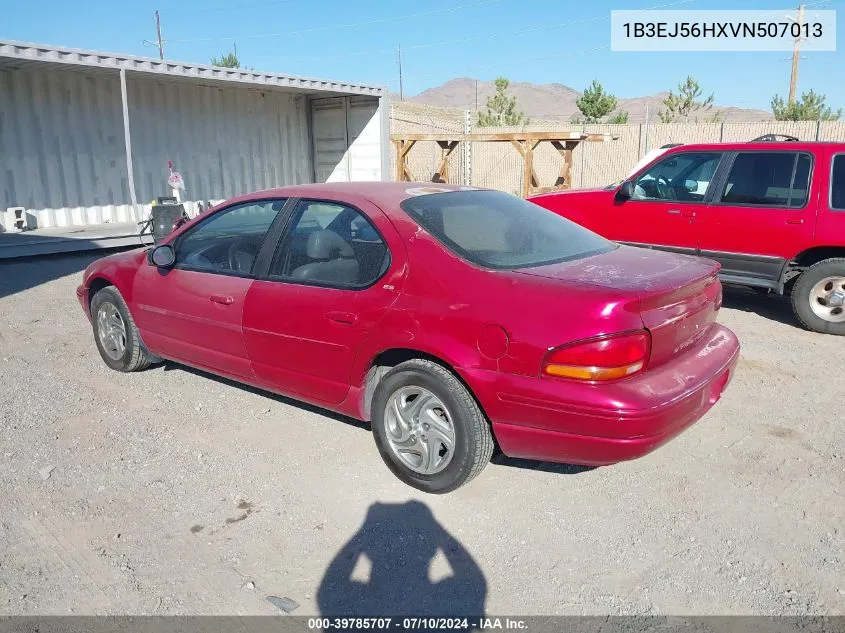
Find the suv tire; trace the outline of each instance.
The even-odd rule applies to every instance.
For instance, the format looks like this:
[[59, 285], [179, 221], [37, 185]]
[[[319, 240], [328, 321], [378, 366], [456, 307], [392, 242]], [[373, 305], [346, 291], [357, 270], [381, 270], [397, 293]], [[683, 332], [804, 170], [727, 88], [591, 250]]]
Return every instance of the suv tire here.
[[821, 261], [811, 266], [797, 278], [790, 294], [791, 303], [796, 317], [804, 327], [815, 332], [837, 335], [845, 335], [845, 258], [835, 258]]

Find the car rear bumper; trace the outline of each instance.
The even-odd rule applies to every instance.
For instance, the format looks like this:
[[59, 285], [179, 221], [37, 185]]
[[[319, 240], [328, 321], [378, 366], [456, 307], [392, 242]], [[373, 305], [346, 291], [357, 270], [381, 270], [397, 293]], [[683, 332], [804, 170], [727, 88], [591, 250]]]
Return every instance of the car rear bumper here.
[[492, 424], [494, 433], [501, 449], [508, 456], [556, 462], [589, 465], [607, 465], [644, 456], [678, 435], [703, 416], [719, 399], [732, 378], [739, 355], [740, 346], [735, 334], [720, 325], [714, 325], [702, 341], [674, 360], [630, 379], [602, 385], [581, 384], [574, 381], [517, 376], [482, 370], [462, 370], [461, 374], [474, 391]]

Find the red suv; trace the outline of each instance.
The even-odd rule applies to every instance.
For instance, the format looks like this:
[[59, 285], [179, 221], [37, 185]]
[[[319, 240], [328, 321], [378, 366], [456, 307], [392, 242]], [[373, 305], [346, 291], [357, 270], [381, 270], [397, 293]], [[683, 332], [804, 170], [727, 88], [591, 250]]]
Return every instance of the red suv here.
[[531, 197], [533, 202], [570, 219], [610, 239], [632, 245], [709, 257], [721, 263], [721, 281], [790, 296], [795, 315], [809, 330], [845, 336], [845, 143], [801, 142], [792, 137], [765, 136], [751, 142], [664, 146], [642, 161], [626, 180], [601, 189], [554, 192]]

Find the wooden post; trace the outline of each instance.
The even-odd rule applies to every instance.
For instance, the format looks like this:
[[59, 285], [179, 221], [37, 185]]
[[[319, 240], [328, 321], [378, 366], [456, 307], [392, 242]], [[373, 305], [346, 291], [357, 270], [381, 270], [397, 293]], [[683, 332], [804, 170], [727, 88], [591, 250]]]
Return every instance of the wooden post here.
[[[512, 144], [523, 159], [522, 196], [527, 197], [539, 191], [546, 192], [561, 189], [571, 189], [572, 183], [573, 151], [580, 142], [609, 140], [606, 135], [569, 132], [519, 132], [513, 133], [478, 134], [395, 134], [390, 136], [397, 152], [397, 163], [395, 175], [397, 181], [412, 181], [416, 180], [408, 166], [407, 156], [417, 142], [436, 142], [441, 150], [441, 157], [437, 169], [432, 178], [432, 182], [446, 182], [448, 174], [448, 158], [461, 142], [507, 142]], [[561, 156], [561, 168], [555, 184], [551, 187], [541, 187], [538, 175], [534, 168], [533, 152], [543, 142], [550, 142]]]
[[579, 142], [575, 141], [568, 141], [564, 142], [556, 141], [552, 141], [552, 144], [562, 157], [562, 163], [560, 173], [554, 185], [554, 189], [567, 189], [571, 188], [571, 174], [573, 162], [573, 157], [572, 152]]
[[527, 198], [532, 192], [532, 187], [536, 185], [535, 174], [533, 166], [533, 151], [540, 142], [532, 140], [523, 142], [523, 176], [522, 197]]
[[413, 181], [414, 179], [407, 164], [407, 156], [411, 149], [417, 142], [413, 140], [409, 140], [405, 141], [400, 139], [394, 139], [394, 144], [396, 148], [397, 157], [396, 176], [396, 181]]
[[402, 151], [403, 149], [404, 142], [395, 138], [393, 141], [396, 153], [396, 165], [395, 178], [398, 183], [404, 180], [404, 156]]
[[450, 155], [459, 144], [461, 141], [439, 141], [437, 142], [441, 149], [441, 159], [437, 170], [432, 178], [432, 182], [440, 182], [444, 183], [448, 181], [448, 159]]

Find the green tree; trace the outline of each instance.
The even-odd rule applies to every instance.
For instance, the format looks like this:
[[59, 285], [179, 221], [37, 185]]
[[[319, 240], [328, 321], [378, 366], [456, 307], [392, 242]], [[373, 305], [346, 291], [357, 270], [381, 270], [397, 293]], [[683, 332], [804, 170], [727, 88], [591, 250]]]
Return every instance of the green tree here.
[[661, 121], [665, 123], [680, 121], [684, 122], [689, 121], [691, 116], [697, 112], [711, 110], [715, 98], [712, 93], [702, 100], [702, 89], [698, 81], [689, 75], [684, 82], [679, 83], [677, 96], [672, 90], [663, 102], [667, 110], [661, 110], [658, 114]]
[[771, 107], [777, 121], [812, 121], [816, 120], [827, 121], [839, 120], [842, 115], [842, 110], [833, 111], [830, 107], [825, 105], [826, 95], [817, 94], [812, 90], [802, 94], [800, 101], [786, 102], [778, 95], [772, 98]]
[[610, 124], [627, 124], [629, 121], [629, 113], [626, 111], [619, 111], [606, 121]]
[[212, 66], [238, 69], [241, 68], [239, 59], [235, 53], [231, 52], [224, 55], [219, 58], [215, 57], [211, 59]]
[[584, 90], [583, 94], [576, 100], [576, 105], [583, 116], [586, 123], [597, 123], [604, 117], [612, 112], [616, 108], [617, 100], [615, 96], [605, 92], [602, 86], [597, 80], [593, 80], [592, 84]]
[[507, 89], [509, 85], [509, 80], [503, 77], [495, 79], [496, 93], [487, 99], [486, 112], [479, 112], [477, 118], [477, 124], [483, 127], [506, 126], [516, 126], [529, 123], [523, 112], [517, 110], [516, 97], [507, 95]]

